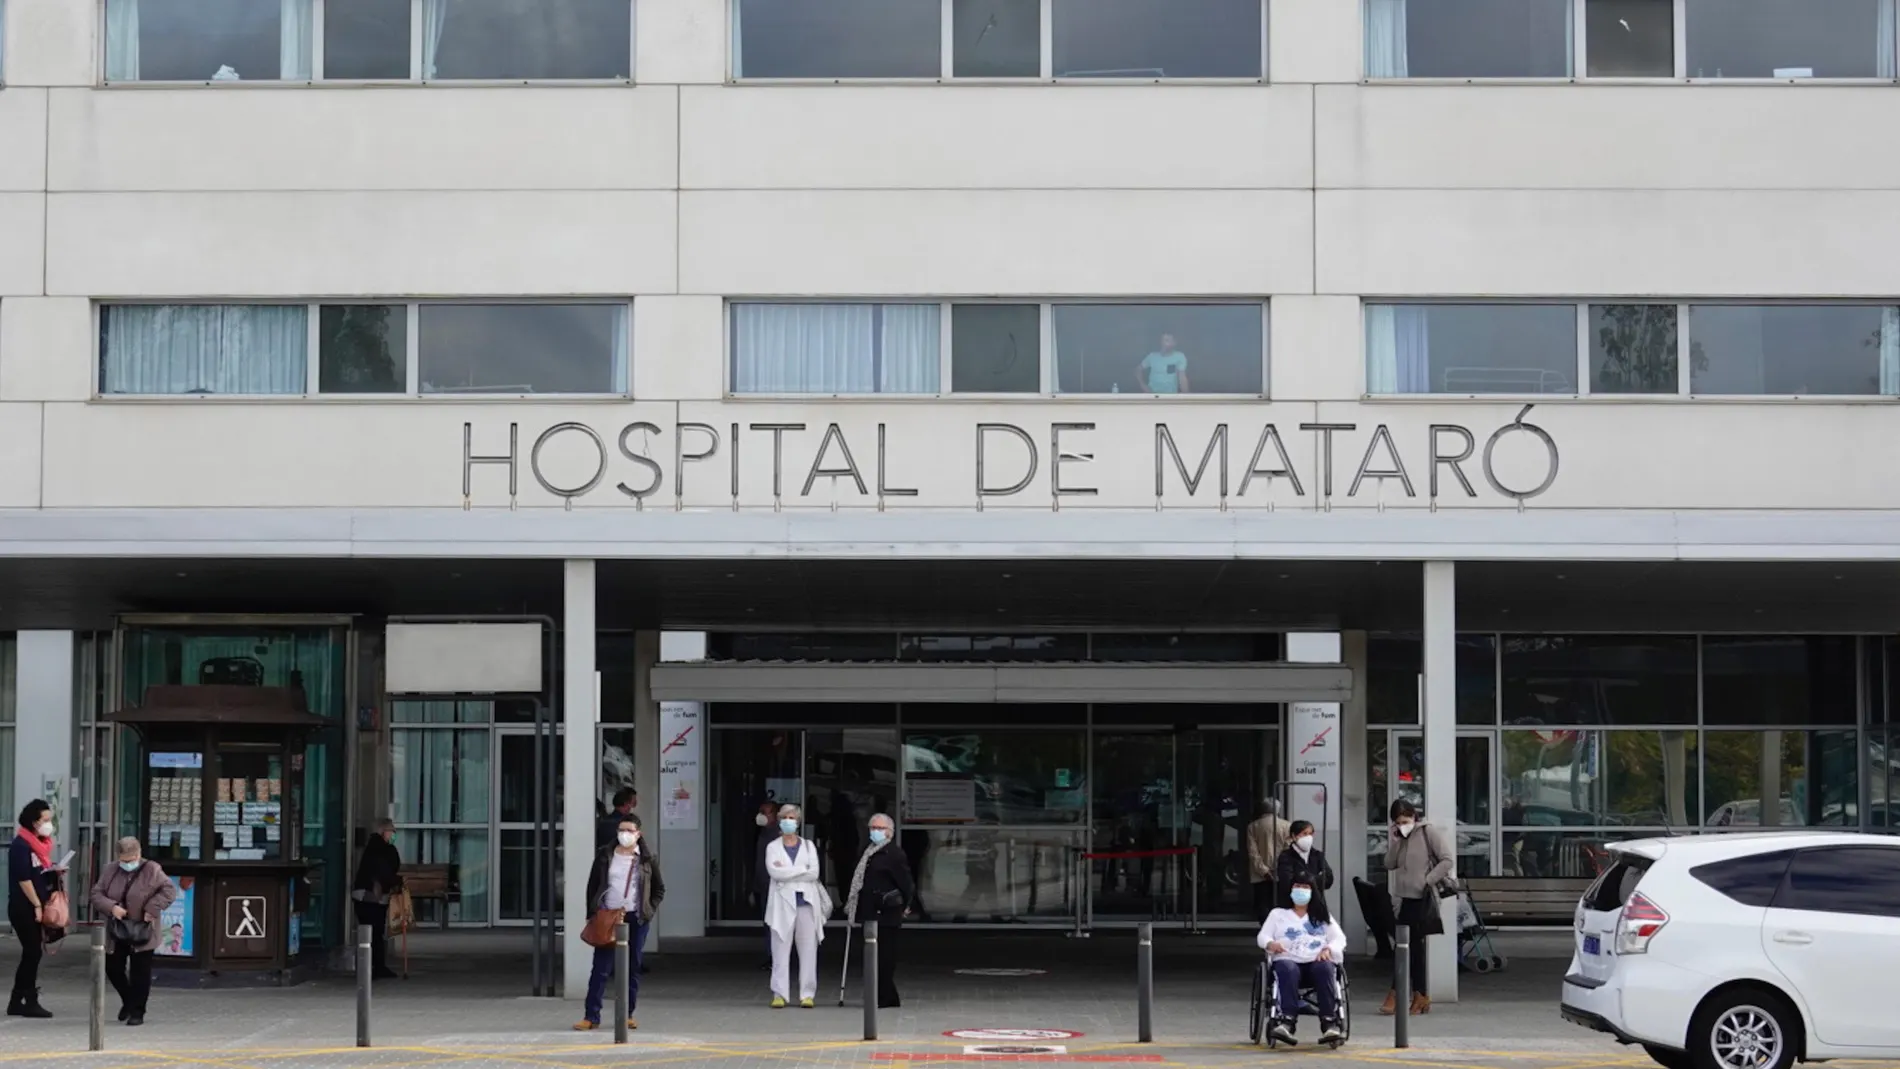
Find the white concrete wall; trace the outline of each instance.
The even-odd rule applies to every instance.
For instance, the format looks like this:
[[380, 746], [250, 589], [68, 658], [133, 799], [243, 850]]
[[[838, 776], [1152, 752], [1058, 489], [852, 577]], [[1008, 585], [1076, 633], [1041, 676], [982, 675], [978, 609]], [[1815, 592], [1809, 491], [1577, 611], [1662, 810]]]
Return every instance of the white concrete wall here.
[[[1013, 421], [1046, 445], [1050, 422], [1094, 421], [1090, 463], [1065, 467], [1102, 492], [1063, 507], [1153, 507], [1153, 423], [1169, 422], [1185, 452], [1222, 420], [1234, 430], [1230, 476], [1237, 483], [1263, 421], [1279, 425], [1309, 493], [1272, 498], [1279, 507], [1430, 507], [1427, 427], [1451, 422], [1488, 436], [1517, 406], [1446, 401], [1364, 403], [1362, 297], [1900, 297], [1900, 146], [1872, 134], [1900, 120], [1900, 92], [1885, 86], [1362, 85], [1359, 5], [1341, 0], [1272, 0], [1271, 86], [728, 85], [726, 0], [652, 0], [637, 7], [638, 87], [96, 88], [96, 0], [11, 0], [0, 114], [0, 507], [255, 507], [461, 504], [461, 424], [492, 445], [518, 422], [524, 451], [547, 425], [574, 418], [613, 438], [629, 421], [650, 420], [672, 499], [672, 428], [678, 421], [839, 423], [861, 465], [873, 466], [881, 422], [894, 481], [921, 492], [889, 507], [970, 505], [976, 422]], [[724, 401], [726, 297], [1236, 297], [1271, 301], [1270, 405], [1220, 401]], [[633, 403], [95, 401], [95, 300], [568, 295], [634, 299]], [[1534, 508], [1900, 508], [1900, 491], [1882, 468], [1888, 403], [1553, 400], [1531, 415], [1562, 447], [1561, 477]], [[1389, 425], [1416, 486], [1343, 493], [1377, 424]], [[730, 507], [725, 451], [691, 469], [684, 507]], [[1334, 498], [1321, 500], [1315, 437], [1296, 428], [1314, 420], [1357, 423], [1336, 442]], [[771, 507], [768, 437], [745, 442], [741, 505]], [[607, 483], [578, 506], [626, 506], [612, 484], [642, 471], [615, 453]], [[821, 434], [788, 440], [785, 479], [800, 485]], [[1478, 495], [1440, 494], [1441, 507], [1512, 507], [1471, 470]], [[1499, 446], [1499, 463], [1538, 479], [1528, 435]], [[824, 482], [792, 507], [875, 504]], [[991, 507], [1048, 507], [1048, 458], [1030, 489]], [[505, 474], [480, 470], [476, 505], [506, 505]], [[581, 441], [570, 435], [547, 451], [552, 470], [573, 471]], [[521, 505], [559, 505], [523, 472]], [[1167, 505], [1218, 504], [1170, 489]]]

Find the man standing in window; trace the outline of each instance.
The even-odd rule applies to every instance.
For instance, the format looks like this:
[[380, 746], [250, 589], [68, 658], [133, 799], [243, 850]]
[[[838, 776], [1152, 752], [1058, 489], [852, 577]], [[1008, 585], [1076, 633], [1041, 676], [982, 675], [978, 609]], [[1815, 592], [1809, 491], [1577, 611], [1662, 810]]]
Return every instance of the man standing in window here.
[[1185, 354], [1178, 350], [1173, 335], [1164, 333], [1160, 339], [1160, 349], [1145, 356], [1138, 365], [1137, 378], [1151, 394], [1180, 394], [1191, 390], [1187, 372], [1188, 360]]

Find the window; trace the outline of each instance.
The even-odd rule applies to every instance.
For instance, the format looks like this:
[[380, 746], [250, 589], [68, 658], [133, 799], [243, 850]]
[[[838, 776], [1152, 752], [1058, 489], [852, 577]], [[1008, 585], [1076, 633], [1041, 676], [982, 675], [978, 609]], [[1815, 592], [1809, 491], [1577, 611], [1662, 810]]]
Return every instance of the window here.
[[1696, 866], [1689, 871], [1691, 876], [1730, 899], [1747, 906], [1766, 907], [1770, 905], [1780, 887], [1795, 851], [1780, 850]]
[[[340, 80], [620, 80], [631, 76], [633, 0], [323, 0], [107, 0], [105, 71], [106, 81], [222, 82]], [[420, 27], [421, 42], [411, 40], [413, 27]]]
[[1702, 641], [1704, 723], [1712, 725], [1753, 726], [1854, 725], [1858, 700], [1856, 639], [1849, 636], [1706, 636]]
[[975, 0], [733, 0], [733, 77], [743, 79], [1037, 79], [1261, 79], [1265, 68], [1265, 0], [1046, 0]]
[[1853, 846], [1806, 850], [1797, 854], [1788, 870], [1786, 885], [1773, 901], [1774, 908], [1900, 918], [1900, 849], [1874, 846]]
[[1368, 78], [1562, 78], [1571, 75], [1574, 46], [1570, 0], [1366, 0], [1366, 69]]
[[1672, 0], [1586, 0], [1585, 21], [1587, 72], [1590, 77], [1667, 78], [1675, 75], [1675, 11]]
[[1051, 309], [1057, 393], [1260, 394], [1265, 393], [1264, 328], [1260, 305], [1137, 305], [1057, 304]]
[[[1368, 637], [1366, 682], [1368, 723], [1375, 724], [1419, 724], [1420, 718], [1419, 678], [1423, 670], [1422, 642], [1417, 634], [1383, 634]], [[1487, 634], [1458, 634], [1455, 641], [1457, 723], [1461, 725], [1495, 725], [1497, 721], [1497, 637]]]
[[1703, 737], [1704, 827], [1710, 829], [1781, 827], [1858, 827], [1859, 748], [1855, 729], [1813, 731], [1789, 730], [1707, 730]]
[[1845, 305], [1696, 305], [1689, 308], [1690, 334], [1702, 359], [1692, 373], [1691, 392], [1705, 395], [1900, 395], [1900, 308]]
[[1895, 29], [1893, 0], [1685, 0], [1686, 75], [1695, 78], [1895, 78]]
[[1530, 395], [1547, 394], [1758, 396], [1900, 396], [1900, 307], [1850, 303], [1749, 305], [1727, 304], [1529, 304], [1500, 302], [1480, 304], [1415, 303], [1366, 305], [1368, 394]]
[[1110, 394], [1263, 396], [1265, 390], [1265, 306], [1260, 303], [1009, 303], [947, 302], [928, 304], [733, 302], [729, 309], [732, 394]]
[[105, 305], [100, 308], [100, 395], [397, 395], [473, 393], [494, 394], [626, 394], [628, 370], [628, 306], [623, 303], [428, 303], [340, 305]]
[[1697, 656], [1695, 636], [1508, 635], [1503, 638], [1501, 661], [1502, 717], [1506, 726], [1583, 725], [1658, 725], [1695, 724], [1697, 717]]
[[1685, 827], [1694, 825], [1699, 804], [1699, 733], [1693, 728], [1664, 731], [1567, 729], [1505, 730], [1499, 742], [1506, 800], [1502, 821], [1505, 826], [1545, 827], [1588, 826], [1645, 827]]
[[6, 0], [0, 0], [0, 86], [5, 84], [5, 65], [6, 37], [5, 32], [6, 10]]
[[1573, 394], [1577, 392], [1577, 326], [1575, 305], [1495, 304], [1373, 304], [1367, 306], [1368, 384], [1372, 394]]

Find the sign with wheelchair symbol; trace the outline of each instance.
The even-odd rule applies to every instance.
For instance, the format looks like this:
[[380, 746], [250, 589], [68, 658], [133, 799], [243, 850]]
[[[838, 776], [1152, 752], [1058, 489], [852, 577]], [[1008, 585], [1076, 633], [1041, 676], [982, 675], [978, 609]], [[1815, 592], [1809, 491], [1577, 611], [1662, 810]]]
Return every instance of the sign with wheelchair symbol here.
[[226, 919], [225, 933], [227, 939], [261, 940], [266, 937], [263, 917], [266, 910], [265, 899], [260, 896], [234, 896], [226, 899]]

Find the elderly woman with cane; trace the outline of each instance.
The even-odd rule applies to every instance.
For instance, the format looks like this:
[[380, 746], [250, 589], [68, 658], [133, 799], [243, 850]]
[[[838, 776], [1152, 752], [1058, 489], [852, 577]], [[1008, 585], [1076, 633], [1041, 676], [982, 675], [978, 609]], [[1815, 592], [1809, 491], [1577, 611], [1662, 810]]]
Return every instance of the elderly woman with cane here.
[[[868, 920], [879, 921], [879, 941], [875, 997], [878, 1008], [894, 1008], [902, 1004], [894, 983], [898, 931], [914, 900], [915, 888], [908, 864], [900, 849], [892, 849], [895, 824], [887, 814], [877, 813], [868, 820], [869, 843], [858, 861], [850, 883], [846, 907], [846, 919], [861, 924]], [[848, 953], [844, 968], [849, 971]], [[867, 998], [870, 979], [866, 977]]]

